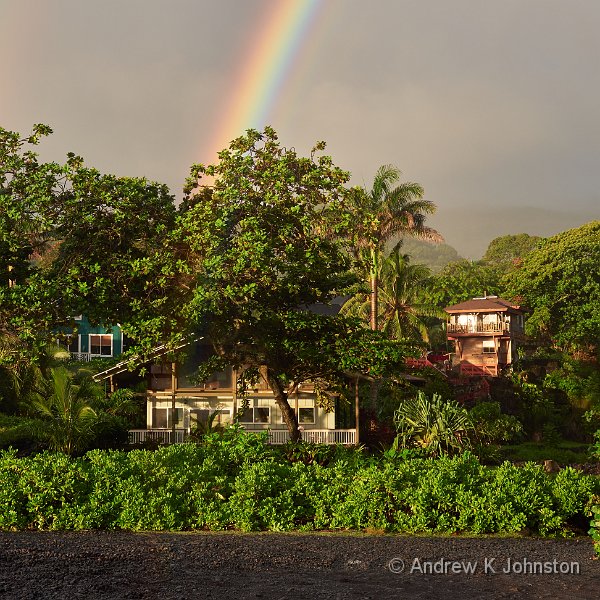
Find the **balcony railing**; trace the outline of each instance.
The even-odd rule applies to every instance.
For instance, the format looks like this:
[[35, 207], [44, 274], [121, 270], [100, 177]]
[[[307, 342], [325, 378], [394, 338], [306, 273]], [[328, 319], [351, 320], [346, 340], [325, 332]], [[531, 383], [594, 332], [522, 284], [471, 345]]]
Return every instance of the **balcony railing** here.
[[498, 375], [498, 365], [486, 365], [482, 364], [480, 365], [464, 362], [460, 364], [460, 374], [464, 376], [490, 376], [494, 377]]
[[[147, 442], [151, 442], [160, 444], [183, 443], [189, 431], [183, 429], [176, 429], [174, 439], [172, 436], [173, 432], [168, 429], [137, 429], [128, 431], [128, 443], [131, 445], [142, 444]], [[311, 443], [352, 445], [356, 444], [356, 429], [338, 429], [332, 430], [318, 429], [302, 431], [302, 440]], [[277, 430], [269, 430], [269, 444], [278, 445], [284, 444], [290, 440], [289, 432], [283, 429]]]
[[501, 333], [510, 331], [510, 324], [501, 322], [483, 323], [484, 322], [461, 324], [448, 322], [447, 325], [447, 332], [450, 333], [460, 334], [465, 333], [467, 334], [472, 333]]
[[152, 442], [160, 444], [182, 443], [188, 430], [182, 429], [176, 429], [173, 436], [173, 431], [169, 429], [137, 429], [128, 431], [128, 443], [132, 445], [141, 444], [148, 442]]
[[80, 352], [71, 352], [71, 359], [74, 360], [82, 362], [88, 362], [92, 359], [90, 353]]
[[[307, 429], [302, 432], [302, 440], [310, 443], [323, 444], [333, 444], [352, 445], [356, 444], [356, 429], [336, 429], [332, 430], [322, 429]], [[269, 443], [275, 445], [286, 444], [290, 439], [288, 430], [269, 430]]]

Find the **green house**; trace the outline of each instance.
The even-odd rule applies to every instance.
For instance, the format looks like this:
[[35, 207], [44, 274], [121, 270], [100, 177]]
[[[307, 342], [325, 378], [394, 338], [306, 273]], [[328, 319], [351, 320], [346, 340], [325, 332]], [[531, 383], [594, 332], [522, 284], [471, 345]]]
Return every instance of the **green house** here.
[[75, 317], [75, 321], [77, 326], [77, 336], [72, 338], [71, 342], [68, 345], [68, 349], [74, 359], [84, 361], [88, 361], [94, 358], [109, 358], [119, 356], [123, 351], [124, 342], [122, 332], [119, 325], [105, 327], [103, 326], [92, 326], [84, 316], [80, 315]]

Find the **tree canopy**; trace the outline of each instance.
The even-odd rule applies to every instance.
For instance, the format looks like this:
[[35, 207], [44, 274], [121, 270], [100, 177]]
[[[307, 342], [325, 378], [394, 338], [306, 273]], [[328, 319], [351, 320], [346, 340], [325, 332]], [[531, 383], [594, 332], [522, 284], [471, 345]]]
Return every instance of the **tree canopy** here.
[[538, 243], [542, 238], [524, 233], [519, 234], [499, 236], [491, 241], [481, 261], [485, 265], [495, 269], [501, 274], [506, 273], [520, 265], [524, 257], [530, 252], [535, 249]]
[[512, 296], [520, 298], [531, 311], [526, 325], [528, 333], [547, 338], [563, 349], [575, 349], [597, 353], [600, 333], [600, 221], [594, 221], [541, 241], [535, 250], [524, 256], [521, 266], [507, 276], [507, 286]]
[[0, 128], [0, 363], [35, 357], [41, 352], [53, 330], [64, 325], [73, 325], [72, 316], [84, 313], [91, 322], [108, 324], [118, 322], [129, 324], [133, 332], [153, 330], [157, 337], [159, 326], [151, 327], [153, 302], [164, 303], [164, 288], [175, 267], [172, 251], [167, 242], [175, 217], [175, 206], [166, 186], [142, 179], [106, 175], [85, 166], [81, 158], [70, 152], [64, 164], [42, 163], [30, 148], [52, 132], [48, 126], [36, 125], [28, 138]]
[[[281, 146], [273, 129], [267, 128], [263, 133], [251, 130], [220, 153], [218, 165], [194, 165], [187, 187], [188, 192], [179, 221], [179, 243], [189, 249], [190, 278], [187, 284], [194, 291], [184, 310], [190, 327], [204, 330], [215, 347], [216, 360], [245, 369], [248, 377], [261, 375], [271, 387], [293, 440], [299, 435], [296, 417], [287, 400], [290, 386], [309, 380], [323, 380], [332, 384], [348, 373], [359, 372], [378, 377], [391, 365], [398, 366], [406, 352], [405, 346], [363, 328], [358, 321], [346, 317], [321, 315], [315, 305], [328, 305], [336, 297], [346, 293], [355, 280], [351, 272], [351, 261], [343, 242], [349, 235], [350, 214], [347, 209], [347, 173], [334, 165], [330, 157], [319, 154], [326, 146], [318, 142], [310, 157], [301, 157], [293, 150]], [[214, 187], [209, 192], [201, 186], [201, 178], [207, 175], [214, 178]]]
[[473, 262], [466, 260], [462, 260], [447, 265], [442, 271], [430, 279], [423, 292], [427, 302], [441, 308], [483, 295], [485, 292], [489, 295], [499, 294], [501, 290], [499, 276], [495, 270], [478, 262]]

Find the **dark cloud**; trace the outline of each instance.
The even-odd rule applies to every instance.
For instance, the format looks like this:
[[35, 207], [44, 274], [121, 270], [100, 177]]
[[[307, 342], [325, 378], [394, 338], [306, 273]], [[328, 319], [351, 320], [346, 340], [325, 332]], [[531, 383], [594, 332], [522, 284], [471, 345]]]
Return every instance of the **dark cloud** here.
[[[546, 236], [598, 216], [600, 180], [600, 85], [596, 65], [600, 50], [600, 4], [595, 0], [506, 0], [488, 3], [478, 0], [324, 0], [323, 22], [308, 39], [271, 119], [285, 144], [307, 152], [316, 140], [325, 139], [336, 162], [353, 173], [353, 182], [368, 185], [378, 165], [386, 163], [398, 164], [407, 178], [421, 182], [440, 212], [432, 221], [462, 254], [477, 258], [494, 236], [522, 231]], [[75, 0], [5, 0], [0, 11], [0, 77], [4, 85], [0, 99], [0, 125], [25, 132], [35, 121], [52, 124], [56, 134], [44, 145], [45, 156], [58, 159], [71, 149], [102, 170], [166, 181], [178, 194], [190, 163], [207, 159], [201, 153], [232, 92], [233, 74], [248, 55], [248, 45], [276, 0], [105, 0], [98, 2]]]

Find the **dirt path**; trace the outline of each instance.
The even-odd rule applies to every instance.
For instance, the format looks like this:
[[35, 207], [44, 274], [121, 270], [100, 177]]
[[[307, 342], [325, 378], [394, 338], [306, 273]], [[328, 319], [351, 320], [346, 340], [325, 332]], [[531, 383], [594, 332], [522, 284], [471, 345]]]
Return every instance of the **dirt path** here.
[[[50, 533], [36, 532], [0, 532], [0, 598], [31, 600], [75, 599], [79, 598], [164, 600], [196, 598], [333, 599], [402, 599], [406, 598], [473, 599], [544, 599], [595, 600], [600, 597], [600, 561], [593, 560], [590, 539], [560, 540], [542, 540], [525, 538], [444, 538], [352, 535], [222, 534], [189, 533], [181, 534], [137, 534], [121, 532]], [[551, 571], [532, 575], [533, 570]]]

